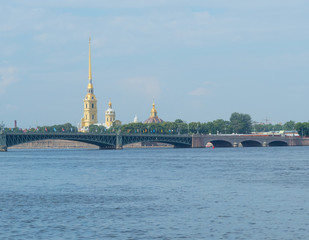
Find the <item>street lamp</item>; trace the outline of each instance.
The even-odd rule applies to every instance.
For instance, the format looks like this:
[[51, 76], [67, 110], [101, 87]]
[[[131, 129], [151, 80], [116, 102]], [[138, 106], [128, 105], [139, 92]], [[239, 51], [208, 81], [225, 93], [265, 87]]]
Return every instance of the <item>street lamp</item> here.
[[302, 128], [302, 139], [303, 137], [303, 126]]

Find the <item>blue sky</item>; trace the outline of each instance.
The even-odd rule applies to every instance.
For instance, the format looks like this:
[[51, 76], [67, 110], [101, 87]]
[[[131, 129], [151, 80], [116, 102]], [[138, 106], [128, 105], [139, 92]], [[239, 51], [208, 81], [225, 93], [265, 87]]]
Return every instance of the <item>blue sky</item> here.
[[136, 113], [141, 121], [149, 117], [153, 98], [155, 99], [158, 114], [163, 120], [172, 121], [179, 118], [188, 122], [195, 121], [206, 122], [221, 118], [228, 119], [233, 112], [249, 113], [256, 122], [262, 122], [266, 117], [274, 123], [290, 121], [308, 121], [309, 57], [309, 2], [304, 0], [261, 0], [257, 1], [223, 0], [120, 0], [116, 1], [98, 0], [85, 1], [79, 0], [46, 1], [32, 0], [11, 0], [0, 3], [0, 119], [8, 126], [12, 126], [15, 119], [20, 127], [49, 125], [70, 122], [75, 125], [80, 122], [83, 112], [83, 99], [86, 93], [88, 77], [88, 37], [92, 37], [92, 69], [93, 81], [98, 102], [98, 119], [101, 123], [110, 98], [118, 119], [125, 123], [132, 122]]

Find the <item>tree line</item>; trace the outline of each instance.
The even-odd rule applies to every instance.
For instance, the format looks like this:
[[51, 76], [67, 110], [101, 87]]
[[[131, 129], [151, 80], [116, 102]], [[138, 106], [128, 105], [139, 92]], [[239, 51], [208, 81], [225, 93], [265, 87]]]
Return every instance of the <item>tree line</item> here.
[[[250, 115], [241, 113], [234, 112], [231, 115], [229, 120], [218, 119], [210, 122], [193, 122], [187, 123], [180, 119], [176, 119], [174, 122], [152, 123], [132, 123], [120, 125], [113, 125], [111, 128], [107, 129], [103, 126], [92, 125], [87, 129], [91, 133], [119, 133], [117, 132], [132, 134], [210, 134], [249, 134], [253, 132], [272, 132], [285, 130], [288, 131], [296, 130], [300, 136], [309, 136], [309, 122], [300, 122], [296, 123], [293, 121], [289, 121], [284, 124], [266, 124], [253, 122]], [[17, 128], [5, 128], [4, 131], [9, 132], [67, 132], [78, 132], [78, 128], [69, 123], [50, 126], [40, 126], [36, 128], [25, 129]]]
[[61, 132], [67, 132], [65, 133], [72, 132], [78, 132], [78, 128], [74, 126], [70, 123], [66, 123], [64, 124], [55, 125], [49, 126], [39, 126], [35, 128], [24, 129], [20, 128], [5, 128], [4, 131], [7, 132], [21, 133], [24, 132], [24, 133], [28, 132], [33, 133], [37, 132], [42, 133]]

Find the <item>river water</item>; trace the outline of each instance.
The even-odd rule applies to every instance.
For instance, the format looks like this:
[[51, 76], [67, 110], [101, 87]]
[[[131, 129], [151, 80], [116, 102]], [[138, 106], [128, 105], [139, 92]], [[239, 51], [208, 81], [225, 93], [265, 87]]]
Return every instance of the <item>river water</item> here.
[[145, 240], [158, 239], [278, 239], [309, 239], [309, 147], [279, 147], [273, 148], [169, 149], [127, 149], [119, 151], [111, 150], [106, 151], [92, 150], [10, 150], [0, 155], [0, 239], [141, 239]]

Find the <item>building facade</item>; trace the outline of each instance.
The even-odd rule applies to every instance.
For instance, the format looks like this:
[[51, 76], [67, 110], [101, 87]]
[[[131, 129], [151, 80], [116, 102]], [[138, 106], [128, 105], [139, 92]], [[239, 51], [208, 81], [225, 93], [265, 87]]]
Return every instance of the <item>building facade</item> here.
[[113, 108], [112, 110], [112, 105], [111, 101], [109, 101], [108, 106], [109, 106], [107, 110], [105, 112], [105, 124], [104, 124], [106, 128], [110, 128], [113, 124], [115, 122], [116, 118], [115, 110]]

